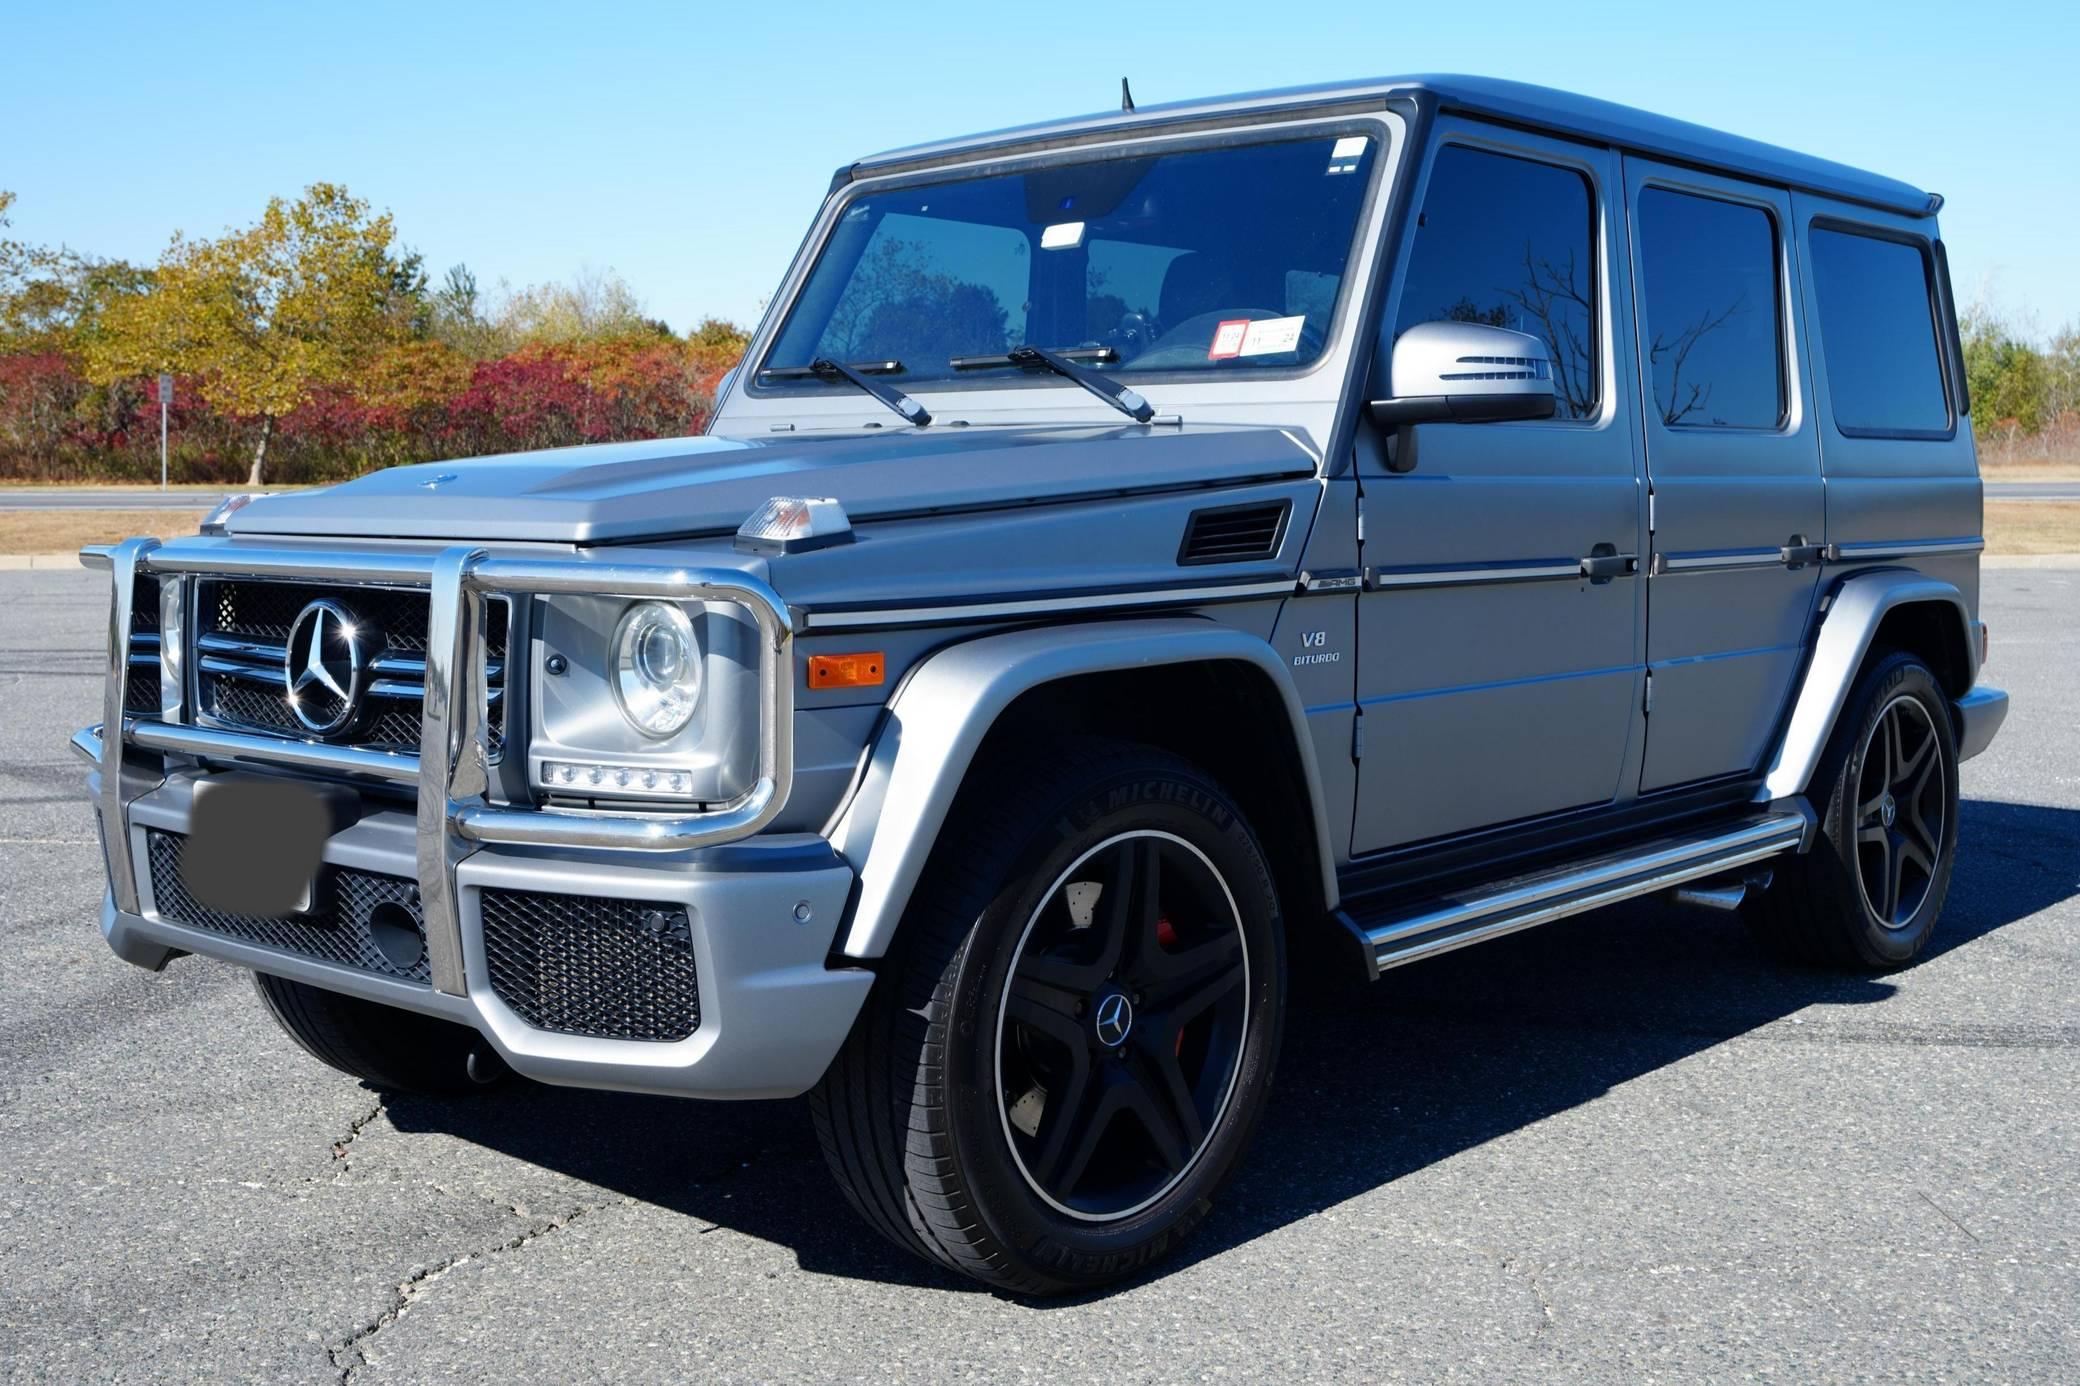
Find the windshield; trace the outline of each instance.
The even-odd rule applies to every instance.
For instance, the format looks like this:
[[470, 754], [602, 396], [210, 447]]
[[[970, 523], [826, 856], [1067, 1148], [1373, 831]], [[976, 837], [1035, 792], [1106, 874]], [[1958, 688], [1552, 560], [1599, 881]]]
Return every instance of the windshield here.
[[1019, 372], [1009, 352], [1031, 345], [1100, 371], [1214, 372], [1303, 367], [1320, 355], [1350, 255], [1378, 141], [1365, 135], [1327, 134], [1240, 145], [1093, 159], [1008, 174], [917, 185], [859, 197], [842, 213], [760, 371], [763, 385], [816, 379], [806, 368], [821, 359], [914, 382]]

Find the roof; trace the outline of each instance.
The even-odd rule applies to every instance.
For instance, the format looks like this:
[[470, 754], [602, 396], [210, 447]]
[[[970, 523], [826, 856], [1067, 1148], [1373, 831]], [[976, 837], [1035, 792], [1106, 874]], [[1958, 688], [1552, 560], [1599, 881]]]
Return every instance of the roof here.
[[1846, 165], [1614, 103], [1530, 84], [1476, 76], [1424, 75], [1304, 86], [1155, 105], [1049, 121], [891, 150], [859, 161], [851, 171], [862, 174], [1095, 134], [1123, 133], [1224, 116], [1260, 115], [1400, 96], [1434, 99], [1441, 109], [1529, 125], [1686, 164], [1740, 174], [1914, 216], [1931, 215], [1942, 199], [1910, 184]]

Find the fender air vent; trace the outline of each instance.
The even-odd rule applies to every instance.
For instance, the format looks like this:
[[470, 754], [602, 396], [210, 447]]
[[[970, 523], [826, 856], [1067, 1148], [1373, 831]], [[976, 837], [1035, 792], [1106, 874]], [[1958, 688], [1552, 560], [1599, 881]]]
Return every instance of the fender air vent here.
[[1290, 508], [1290, 501], [1279, 501], [1199, 510], [1190, 515], [1177, 560], [1180, 565], [1238, 562], [1275, 557], [1279, 549]]

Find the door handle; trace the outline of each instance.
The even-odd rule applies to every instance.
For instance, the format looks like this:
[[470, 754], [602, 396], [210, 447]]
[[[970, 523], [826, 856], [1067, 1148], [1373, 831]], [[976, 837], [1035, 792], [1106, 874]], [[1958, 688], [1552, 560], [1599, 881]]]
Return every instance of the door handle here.
[[1794, 535], [1780, 550], [1781, 560], [1788, 567], [1794, 569], [1822, 562], [1827, 556], [1827, 546], [1823, 544], [1807, 544], [1802, 535]]
[[1623, 576], [1633, 575], [1637, 569], [1637, 555], [1616, 553], [1614, 544], [1597, 544], [1590, 554], [1579, 559], [1581, 576], [1600, 582]]

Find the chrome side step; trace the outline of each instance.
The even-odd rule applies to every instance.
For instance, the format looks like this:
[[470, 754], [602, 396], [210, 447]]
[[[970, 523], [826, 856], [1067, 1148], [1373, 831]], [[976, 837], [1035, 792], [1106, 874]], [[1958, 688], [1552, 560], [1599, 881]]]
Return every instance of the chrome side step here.
[[1666, 890], [1803, 847], [1814, 819], [1803, 801], [1779, 802], [1763, 813], [1729, 825], [1723, 822], [1639, 844], [1624, 850], [1411, 903], [1401, 900], [1369, 912], [1361, 901], [1337, 913], [1359, 941], [1373, 978], [1387, 969], [1613, 903]]

